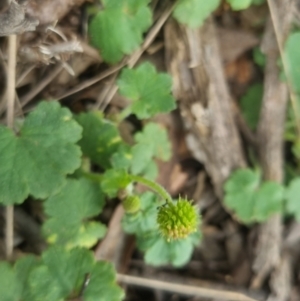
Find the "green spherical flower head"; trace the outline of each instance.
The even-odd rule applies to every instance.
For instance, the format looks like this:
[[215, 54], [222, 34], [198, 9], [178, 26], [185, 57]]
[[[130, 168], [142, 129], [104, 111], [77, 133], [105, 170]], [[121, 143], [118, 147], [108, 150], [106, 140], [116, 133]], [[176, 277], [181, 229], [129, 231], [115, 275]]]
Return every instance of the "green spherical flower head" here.
[[197, 230], [200, 221], [199, 216], [195, 207], [187, 200], [181, 198], [176, 202], [171, 204], [169, 203], [159, 208], [159, 211], [157, 217], [157, 221], [160, 230], [163, 236], [170, 240], [182, 239], [185, 238]]
[[124, 210], [128, 213], [136, 213], [140, 208], [140, 198], [138, 196], [134, 195], [130, 195], [125, 198], [122, 203], [123, 205]]

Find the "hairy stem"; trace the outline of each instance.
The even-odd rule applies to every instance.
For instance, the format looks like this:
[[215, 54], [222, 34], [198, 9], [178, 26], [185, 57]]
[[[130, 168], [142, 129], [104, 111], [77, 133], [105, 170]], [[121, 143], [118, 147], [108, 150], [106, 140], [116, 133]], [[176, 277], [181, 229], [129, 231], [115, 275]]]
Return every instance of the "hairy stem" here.
[[167, 203], [172, 204], [173, 202], [172, 198], [170, 195], [162, 186], [155, 182], [140, 176], [134, 175], [130, 175], [132, 181], [140, 183], [146, 186], [161, 196]]

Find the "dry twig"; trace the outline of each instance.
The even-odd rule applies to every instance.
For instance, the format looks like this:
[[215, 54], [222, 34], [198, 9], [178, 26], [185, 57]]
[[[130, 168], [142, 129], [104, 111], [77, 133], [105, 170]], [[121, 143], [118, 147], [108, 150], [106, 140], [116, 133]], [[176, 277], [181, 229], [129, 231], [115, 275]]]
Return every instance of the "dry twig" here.
[[[15, 93], [16, 67], [17, 40], [16, 35], [12, 35], [7, 39], [9, 39], [8, 46], [8, 61], [7, 84], [7, 124], [12, 130], [14, 123], [14, 115]], [[6, 234], [5, 232], [6, 254], [7, 258], [11, 257], [13, 253], [13, 237], [14, 211], [13, 206], [7, 206], [6, 209]]]
[[[284, 38], [283, 33], [287, 31], [292, 20], [288, 16], [288, 11], [282, 19], [281, 27], [284, 29], [279, 32], [279, 12], [283, 13], [288, 5], [294, 1], [292, 0], [287, 1], [279, 0], [275, 2], [278, 10], [275, 14], [275, 9], [272, 1], [269, 2], [272, 19], [267, 24], [262, 46], [262, 51], [266, 54], [267, 62], [265, 72], [263, 104], [258, 127], [258, 144], [259, 154], [264, 176], [266, 180], [282, 183], [283, 179], [283, 135], [288, 95], [287, 85], [280, 80], [280, 71], [277, 64], [279, 54], [283, 54], [283, 46]], [[261, 287], [268, 274], [273, 271], [271, 282], [272, 294], [269, 300], [284, 301], [289, 298], [290, 290], [290, 279], [291, 269], [288, 257], [281, 255], [282, 241], [282, 227], [281, 216], [278, 214], [271, 218], [260, 227], [256, 258], [254, 262], [254, 269], [257, 274], [252, 282], [252, 287]]]
[[256, 301], [258, 300], [246, 296], [240, 293], [228, 291], [211, 289], [207, 288], [203, 288], [189, 285], [185, 285], [177, 283], [173, 283], [169, 282], [132, 276], [127, 275], [117, 274], [117, 280], [122, 283], [125, 284], [139, 286], [150, 288], [156, 290], [161, 290], [182, 295], [186, 295], [205, 298], [209, 298], [218, 299], [226, 301]]

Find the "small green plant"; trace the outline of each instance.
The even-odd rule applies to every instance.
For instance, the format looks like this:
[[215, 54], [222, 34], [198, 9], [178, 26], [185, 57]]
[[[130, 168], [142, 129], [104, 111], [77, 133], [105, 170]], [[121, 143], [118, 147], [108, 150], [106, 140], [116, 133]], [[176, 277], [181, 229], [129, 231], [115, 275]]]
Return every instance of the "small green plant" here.
[[0, 198], [0, 203], [7, 205], [17, 204], [22, 203], [30, 194], [36, 198], [45, 198], [58, 191], [63, 187], [66, 181], [66, 175], [74, 172], [80, 165], [80, 148], [75, 144], [81, 137], [82, 129], [73, 119], [69, 110], [61, 108], [58, 103], [53, 102], [51, 103], [40, 103], [35, 110], [26, 118], [22, 127], [17, 136], [11, 130], [2, 126], [0, 128], [0, 150], [1, 154], [0, 159], [0, 187], [1, 191]]
[[300, 177], [295, 177], [292, 179], [287, 187], [278, 183], [267, 181], [262, 181], [259, 172], [248, 169], [239, 169], [232, 174], [224, 185], [225, 195], [224, 202], [227, 208], [232, 211], [240, 221], [246, 224], [250, 224], [256, 222], [264, 222], [272, 215], [276, 213], [293, 215], [298, 220], [300, 220]]
[[246, 9], [252, 5], [260, 5], [264, 3], [266, 1], [264, 0], [227, 0], [227, 1], [230, 5], [233, 10], [241, 10]]
[[[0, 183], [1, 192], [0, 201], [3, 205], [20, 204], [30, 197], [43, 201], [46, 218], [42, 228], [48, 243], [53, 246], [44, 252], [41, 259], [26, 256], [15, 263], [13, 267], [5, 263], [0, 263], [0, 280], [11, 282], [12, 291], [7, 290], [0, 295], [6, 300], [56, 301], [83, 296], [84, 300], [99, 300], [99, 295], [105, 301], [121, 300], [123, 293], [114, 282], [114, 272], [109, 263], [92, 262], [92, 255], [87, 249], [92, 247], [106, 234], [106, 227], [94, 218], [101, 213], [105, 203], [105, 199], [119, 197], [126, 211], [125, 220], [136, 224], [142, 215], [147, 226], [138, 227], [139, 232], [135, 232], [140, 250], [145, 252], [145, 261], [152, 265], [171, 264], [178, 266], [185, 264], [190, 258], [193, 248], [199, 241], [199, 234], [191, 233], [198, 230], [199, 222], [198, 213], [195, 208], [186, 201], [179, 201], [180, 208], [175, 213], [182, 218], [172, 223], [174, 229], [168, 233], [162, 231], [161, 219], [157, 219], [158, 215], [174, 202], [163, 188], [153, 181], [157, 174], [157, 167], [153, 159], [168, 160], [171, 154], [170, 146], [165, 129], [156, 124], [149, 122], [138, 132], [134, 135], [134, 145], [129, 145], [122, 140], [118, 130], [117, 124], [104, 118], [102, 114], [95, 112], [83, 113], [74, 117], [69, 110], [60, 106], [57, 102], [42, 102], [25, 119], [23, 124], [16, 133], [0, 125], [1, 154]], [[127, 109], [126, 115], [122, 112], [117, 120], [124, 118], [130, 112], [140, 118], [151, 117], [160, 112], [166, 112], [175, 107], [175, 102], [170, 93], [170, 80], [166, 74], [160, 75], [149, 65], [145, 65], [153, 78], [142, 82], [144, 91], [139, 86], [140, 77], [134, 77], [135, 69], [130, 71], [124, 80], [124, 72], [119, 81], [125, 94], [141, 105]], [[151, 195], [150, 211], [144, 210], [143, 196], [136, 195], [134, 188], [137, 181], [157, 193], [161, 201]], [[154, 89], [153, 81], [160, 85], [158, 91], [148, 98], [147, 93]], [[98, 172], [91, 171], [92, 165], [97, 166]], [[87, 277], [89, 281], [87, 287], [83, 286]], [[169, 216], [164, 216], [166, 224]], [[160, 250], [165, 254], [161, 258]], [[128, 231], [128, 225], [123, 227]], [[184, 249], [185, 256], [181, 257]], [[134, 78], [137, 83], [134, 87]]]
[[216, 10], [220, 3], [220, 0], [213, 0], [209, 1], [201, 0], [181, 0], [177, 1], [173, 15], [178, 21], [189, 26], [189, 27], [193, 28], [201, 26], [207, 17], [209, 17], [214, 10]]
[[[179, 23], [185, 24], [192, 28], [195, 28], [203, 25], [204, 21], [219, 7], [222, 1], [220, 0], [212, 0], [208, 1], [204, 0], [177, 0], [173, 14], [173, 15]], [[230, 5], [233, 10], [242, 10], [247, 8], [254, 4], [254, 5], [258, 5], [262, 4], [266, 0], [227, 0], [228, 4]]]
[[252, 1], [253, 0], [227, 0], [227, 1], [231, 6], [233, 10], [240, 10], [248, 8], [251, 5]]
[[69, 251], [61, 247], [51, 247], [44, 252], [40, 259], [30, 255], [21, 258], [12, 266], [7, 263], [0, 263], [0, 280], [2, 284], [0, 288], [1, 301], [17, 301], [21, 300], [28, 301], [40, 300], [49, 301], [66, 300], [74, 298], [82, 298], [87, 301], [103, 300], [104, 301], [114, 301], [121, 300], [125, 294], [115, 281], [115, 273], [111, 264], [106, 262], [95, 262], [92, 252], [86, 249], [80, 248], [75, 248]]
[[201, 238], [201, 235], [198, 228], [196, 232], [192, 233], [183, 239], [172, 239], [172, 237], [166, 239], [160, 232], [157, 220], [159, 208], [163, 208], [165, 201], [159, 200], [158, 196], [150, 192], [147, 192], [140, 195], [141, 206], [139, 211], [135, 214], [126, 214], [124, 217], [122, 222], [123, 228], [127, 233], [136, 235], [137, 241], [137, 247], [145, 253], [144, 259], [146, 263], [155, 266], [159, 266], [169, 264], [171, 264], [176, 267], [179, 267], [185, 264], [189, 261], [194, 248], [199, 242]]
[[122, 59], [123, 55], [131, 53], [139, 47], [143, 40], [142, 35], [150, 26], [152, 22], [152, 12], [148, 6], [149, 0], [103, 0], [102, 2], [104, 9], [99, 11], [93, 19], [89, 28], [92, 44], [99, 49], [104, 60], [110, 63], [116, 63]]
[[283, 186], [277, 183], [268, 181], [262, 181], [260, 173], [258, 171], [254, 171], [250, 169], [240, 169], [233, 173], [224, 185], [225, 195], [224, 202], [228, 209], [233, 211], [238, 219], [247, 224], [255, 222], [262, 222], [268, 219], [273, 214], [277, 212], [279, 213], [283, 211], [284, 190]]
[[[106, 233], [106, 226], [98, 221], [103, 209], [112, 198], [118, 198], [125, 209], [122, 225], [125, 232], [135, 235], [138, 249], [144, 253], [145, 263], [157, 266], [170, 264], [179, 268], [190, 260], [194, 248], [201, 239], [199, 212], [192, 202], [182, 198], [175, 200], [159, 185], [154, 180], [158, 174], [156, 160], [167, 161], [171, 155], [171, 147], [165, 128], [150, 121], [157, 114], [170, 112], [177, 107], [172, 94], [172, 79], [168, 74], [157, 71], [152, 64], [145, 62], [134, 68], [123, 68], [117, 81], [119, 93], [128, 100], [129, 105], [112, 120], [107, 119], [101, 112], [89, 112], [75, 115], [56, 102], [40, 102], [15, 131], [0, 125], [0, 204], [7, 206], [22, 204], [28, 197], [42, 202], [45, 215], [42, 230], [49, 246], [39, 257], [26, 255], [12, 264], [0, 262], [0, 299], [6, 301], [50, 301], [80, 299], [87, 301], [120, 301], [125, 294], [116, 283], [115, 271], [110, 263], [94, 260], [93, 254], [89, 249], [95, 246]], [[143, 36], [152, 25], [151, 0], [101, 0], [102, 8], [93, 16], [89, 26], [91, 42], [99, 51], [104, 61], [113, 64], [121, 61], [124, 56], [131, 54], [140, 47], [143, 41]], [[173, 18], [193, 28], [201, 26], [204, 22], [220, 5], [220, 0], [179, 0], [174, 3]], [[119, 123], [130, 115], [134, 115], [141, 123], [142, 127], [133, 135], [133, 144], [128, 144], [122, 139], [118, 129]], [[257, 203], [250, 216], [246, 216], [246, 220], [261, 220], [275, 211], [274, 204], [260, 214]], [[138, 182], [153, 191], [138, 194], [135, 188]], [[232, 5], [233, 10], [246, 6], [245, 1], [237, 0]], [[275, 188], [261, 184], [261, 196]], [[291, 187], [289, 208], [293, 208], [293, 191]], [[280, 189], [276, 188], [277, 194], [273, 193], [276, 206]], [[228, 197], [228, 206], [236, 202]], [[233, 209], [239, 211], [239, 205], [233, 205]], [[232, 197], [237, 192], [233, 188]]]

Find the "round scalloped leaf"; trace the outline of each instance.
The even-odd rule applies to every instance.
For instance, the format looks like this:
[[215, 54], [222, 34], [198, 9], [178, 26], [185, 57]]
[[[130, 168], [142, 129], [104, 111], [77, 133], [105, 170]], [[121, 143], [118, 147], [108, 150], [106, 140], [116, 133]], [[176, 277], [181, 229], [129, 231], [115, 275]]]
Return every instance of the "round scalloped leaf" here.
[[234, 172], [230, 177], [225, 184], [225, 194], [224, 203], [229, 209], [233, 210], [239, 220], [243, 221], [244, 223], [261, 222], [266, 220], [273, 214], [277, 212], [281, 212], [283, 203], [284, 189], [282, 185], [274, 182], [260, 182], [260, 174], [249, 169], [241, 169]]
[[288, 213], [293, 214], [298, 221], [300, 221], [300, 178], [295, 178], [295, 179], [291, 181], [286, 191], [286, 195], [285, 196], [287, 200], [286, 208]]
[[179, 0], [174, 10], [173, 16], [181, 23], [185, 24], [192, 28], [200, 27], [208, 16], [209, 17], [212, 12], [219, 6], [221, 0]]
[[16, 275], [11, 265], [6, 262], [0, 262], [0, 300], [3, 301], [19, 301], [21, 296], [21, 285], [18, 280]]
[[99, 214], [103, 208], [104, 202], [104, 196], [98, 183], [95, 183], [84, 178], [78, 180], [74, 179], [68, 179], [66, 184], [59, 193], [56, 194], [47, 199], [44, 204], [45, 212], [50, 218], [43, 224], [43, 230], [47, 237], [49, 242], [66, 245], [69, 247], [88, 245], [89, 246], [93, 245], [100, 238], [105, 234], [105, 226], [99, 223], [92, 223], [84, 221]]
[[101, 223], [97, 222], [86, 222], [81, 225], [81, 226], [76, 236], [73, 237], [68, 243], [67, 247], [69, 248], [73, 248], [77, 246], [88, 248], [90, 248], [94, 246], [98, 241], [106, 235], [106, 230], [107, 230], [106, 226]]
[[152, 21], [152, 14], [150, 9], [148, 6], [149, 0], [103, 0], [104, 9], [97, 14], [93, 19], [90, 25], [89, 30], [92, 44], [96, 47], [100, 49], [100, 53], [104, 60], [110, 63], [115, 63], [121, 60], [124, 54], [130, 54], [139, 47], [143, 40], [142, 34], [148, 29]]
[[78, 248], [68, 251], [60, 247], [51, 247], [42, 254], [42, 260], [39, 266], [35, 267], [30, 273], [27, 281], [28, 285], [28, 297], [25, 301], [53, 301], [64, 300], [69, 297], [78, 295], [84, 282], [86, 275], [92, 270], [94, 263], [94, 259], [92, 254], [89, 250]]
[[106, 169], [111, 167], [111, 159], [114, 154], [118, 153], [118, 149], [122, 146], [125, 147], [123, 143], [116, 125], [111, 122], [111, 121], [104, 119], [102, 114], [98, 112], [90, 112], [88, 113], [82, 113], [76, 117], [77, 122], [81, 125], [83, 129], [82, 138], [79, 142], [81, 148], [83, 153], [87, 156], [95, 163]]
[[145, 251], [144, 259], [147, 264], [155, 266], [160, 266], [164, 265], [171, 264], [175, 267], [180, 267], [186, 264], [190, 259], [194, 248], [200, 241], [201, 235], [197, 232], [191, 235], [184, 239], [168, 241], [163, 237], [155, 232], [153, 232], [153, 235], [143, 235], [139, 236], [137, 242], [140, 249]]
[[273, 182], [264, 182], [256, 193], [255, 198], [255, 204], [253, 216], [257, 222], [261, 222], [265, 221], [273, 214], [282, 211], [283, 207], [284, 191], [284, 187], [277, 183]]
[[130, 176], [125, 170], [121, 169], [108, 169], [103, 175], [102, 181], [101, 183], [101, 187], [106, 194], [110, 197], [116, 197], [121, 189], [125, 189], [132, 181]]
[[[131, 172], [134, 174], [144, 174], [151, 175], [151, 171], [154, 171], [154, 179], [157, 175], [157, 172], [155, 163], [153, 159], [156, 158], [161, 160], [166, 161], [171, 157], [171, 146], [166, 129], [158, 124], [152, 123], [147, 123], [144, 127], [142, 131], [137, 133], [134, 137], [136, 144], [132, 148]], [[155, 137], [155, 139], [152, 138]]]
[[43, 199], [56, 192], [65, 184], [65, 176], [73, 172], [80, 166], [81, 160], [80, 161], [81, 153], [79, 147], [75, 144], [81, 137], [81, 128], [72, 118], [72, 114], [67, 108], [63, 108], [56, 102], [41, 102], [32, 113], [27, 116], [21, 129], [17, 136], [9, 129], [0, 125], [0, 192], [0, 203], [7, 205], [23, 202], [29, 195]]
[[121, 301], [124, 297], [124, 292], [116, 283], [116, 273], [111, 263], [102, 261], [96, 263], [93, 268], [90, 274], [90, 280], [85, 290], [84, 289], [83, 297], [85, 301]]
[[40, 265], [40, 261], [35, 256], [31, 255], [27, 255], [27, 256], [19, 258], [15, 264], [14, 269], [19, 283], [21, 288], [22, 295], [21, 300], [28, 301], [33, 301], [32, 297], [30, 295], [29, 286], [28, 284], [29, 276], [33, 269], [34, 269]]
[[42, 254], [43, 263], [48, 267], [49, 271], [53, 278], [57, 279], [60, 285], [60, 290], [63, 297], [66, 297], [75, 292], [79, 293], [85, 278], [87, 274], [91, 271], [94, 264], [94, 260], [93, 255], [89, 250], [81, 248], [76, 248], [69, 251], [59, 247], [52, 247]]
[[1, 291], [0, 299], [4, 301], [17, 301], [21, 300], [28, 301], [59, 301], [76, 299], [82, 292], [84, 286], [84, 300], [111, 301], [119, 301], [123, 298], [124, 294], [122, 290], [115, 282], [115, 271], [110, 263], [102, 262], [95, 262], [94, 257], [92, 252], [86, 249], [80, 248], [76, 248], [69, 250], [57, 246], [51, 247], [44, 252], [40, 260], [38, 260], [32, 256], [28, 256], [17, 261], [15, 265], [15, 274], [8, 264], [0, 264], [0, 276], [1, 280], [0, 293]]
[[227, 1], [230, 5], [233, 10], [242, 10], [247, 8], [252, 4], [252, 0], [227, 0]]
[[163, 73], [157, 73], [155, 67], [150, 63], [146, 62], [133, 69], [124, 68], [118, 81], [119, 90], [121, 94], [132, 102], [131, 106], [126, 110], [129, 110], [136, 115], [139, 119], [143, 119], [152, 117], [159, 113], [167, 113], [175, 109], [176, 105], [173, 96], [171, 95], [172, 81], [171, 77], [167, 74]]
[[24, 300], [27, 301], [63, 301], [63, 295], [60, 286], [59, 280], [51, 274], [48, 267], [44, 265], [42, 265], [35, 268], [30, 274], [28, 280], [28, 294]]

